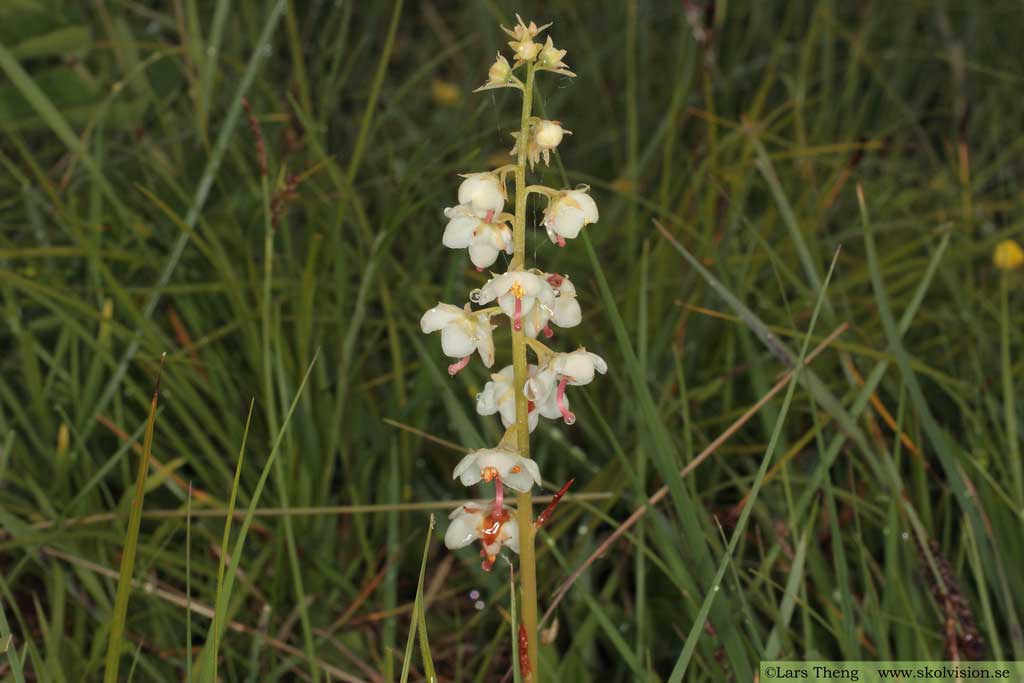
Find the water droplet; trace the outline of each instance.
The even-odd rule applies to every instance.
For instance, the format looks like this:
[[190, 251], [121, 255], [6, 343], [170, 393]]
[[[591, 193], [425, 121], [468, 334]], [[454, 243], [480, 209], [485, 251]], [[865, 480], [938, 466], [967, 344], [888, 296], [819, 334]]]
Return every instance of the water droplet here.
[[570, 425], [571, 425], [575, 424], [576, 420], [576, 419], [575, 415], [570, 415], [564, 419], [565, 424]]
[[483, 397], [483, 393], [482, 392], [477, 394], [475, 398], [477, 402], [480, 402], [481, 401]]
[[583, 524], [578, 527], [577, 532], [580, 536], [587, 534], [589, 531], [588, 525]]
[[209, 57], [213, 57], [216, 56], [217, 52], [217, 48], [216, 47], [211, 45], [212, 46], [208, 46], [206, 52]]
[[907, 532], [905, 531], [901, 533], [901, 538], [904, 542], [905, 541], [909, 540], [910, 536], [911, 535]]
[[477, 304], [480, 302], [482, 294], [480, 289], [474, 289], [469, 293], [469, 297], [470, 301]]
[[720, 590], [720, 586], [718, 585], [713, 586], [713, 592], [717, 592]]
[[477, 600], [474, 604], [475, 609], [479, 611], [484, 609], [485, 605], [485, 604], [482, 600]]
[[470, 599], [475, 601], [479, 599], [481, 594], [480, 594], [479, 590], [473, 589], [469, 594]]

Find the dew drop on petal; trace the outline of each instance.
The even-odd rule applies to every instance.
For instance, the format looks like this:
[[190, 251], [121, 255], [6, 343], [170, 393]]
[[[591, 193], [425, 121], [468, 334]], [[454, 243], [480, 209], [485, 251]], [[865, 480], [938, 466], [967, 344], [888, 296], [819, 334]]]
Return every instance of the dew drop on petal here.
[[575, 424], [576, 420], [576, 419], [575, 415], [571, 415], [563, 419], [566, 425], [571, 425]]
[[473, 289], [469, 294], [469, 298], [471, 302], [475, 303], [479, 303], [482, 295], [480, 289]]
[[480, 600], [477, 600], [474, 604], [475, 609], [479, 611], [483, 610], [485, 606], [484, 602]]
[[910, 536], [911, 535], [907, 532], [905, 531], [901, 533], [901, 538], [904, 542], [905, 541], [909, 540]]
[[479, 590], [475, 589], [473, 589], [469, 594], [469, 598], [474, 601], [479, 600], [480, 596], [481, 595]]

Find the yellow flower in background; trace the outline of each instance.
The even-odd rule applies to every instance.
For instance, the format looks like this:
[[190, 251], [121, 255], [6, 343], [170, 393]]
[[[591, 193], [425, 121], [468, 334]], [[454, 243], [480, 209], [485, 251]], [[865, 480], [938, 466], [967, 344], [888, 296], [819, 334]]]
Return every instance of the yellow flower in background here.
[[1019, 268], [1024, 264], [1024, 251], [1018, 243], [1011, 239], [1003, 241], [996, 245], [993, 254], [993, 263], [999, 269], [1007, 271]]
[[441, 80], [434, 80], [432, 84], [432, 96], [435, 103], [441, 106], [448, 107], [453, 106], [461, 101], [461, 93], [458, 87], [454, 84], [450, 82]]

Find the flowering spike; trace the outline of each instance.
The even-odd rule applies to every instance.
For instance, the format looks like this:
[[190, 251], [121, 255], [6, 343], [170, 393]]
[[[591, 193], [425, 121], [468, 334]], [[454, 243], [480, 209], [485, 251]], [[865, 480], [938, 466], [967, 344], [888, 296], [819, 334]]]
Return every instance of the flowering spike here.
[[[573, 482], [569, 480], [535, 521], [532, 516], [531, 489], [542, 481], [537, 463], [530, 458], [530, 435], [542, 417], [572, 424], [577, 417], [569, 410], [568, 387], [589, 384], [596, 374], [608, 371], [604, 359], [582, 348], [566, 353], [556, 352], [536, 339], [541, 335], [549, 339], [554, 335], [553, 326], [568, 328], [581, 324], [582, 314], [574, 284], [564, 273], [548, 273], [527, 264], [528, 197], [531, 192], [544, 196], [548, 203], [541, 222], [551, 242], [563, 248], [588, 225], [598, 222], [598, 208], [585, 185], [569, 191], [527, 184], [527, 174], [542, 160], [546, 165], [569, 132], [558, 120], [542, 119], [532, 114], [536, 71], [548, 71], [573, 78], [564, 60], [567, 51], [558, 49], [549, 35], [541, 43], [538, 35], [550, 26], [527, 22], [517, 15], [513, 29], [502, 29], [509, 35], [514, 63], [499, 53], [488, 69], [486, 82], [478, 90], [511, 87], [522, 92], [522, 106], [513, 154], [516, 163], [496, 162], [495, 170], [464, 174], [457, 193], [457, 204], [446, 209], [442, 243], [450, 249], [465, 249], [479, 273], [494, 266], [502, 251], [512, 257], [507, 272], [493, 274], [483, 286], [469, 293], [470, 304], [461, 309], [441, 302], [422, 316], [421, 327], [425, 333], [440, 332], [443, 353], [453, 359], [448, 371], [453, 375], [464, 369], [475, 353], [490, 368], [494, 360], [491, 318], [501, 314], [508, 318], [512, 339], [512, 363], [492, 376], [475, 399], [479, 415], [499, 415], [507, 430], [497, 447], [470, 451], [455, 467], [452, 476], [466, 486], [495, 486], [492, 500], [462, 504], [451, 514], [444, 544], [454, 550], [479, 541], [482, 570], [490, 571], [504, 548], [521, 555], [521, 621], [516, 643], [524, 680], [539, 676], [534, 534], [546, 521]], [[517, 492], [515, 509], [508, 506], [505, 487]], [[527, 348], [533, 349], [537, 365], [528, 364]], [[514, 197], [510, 197], [507, 180], [514, 177]], [[506, 203], [515, 207], [513, 212], [505, 212]]]

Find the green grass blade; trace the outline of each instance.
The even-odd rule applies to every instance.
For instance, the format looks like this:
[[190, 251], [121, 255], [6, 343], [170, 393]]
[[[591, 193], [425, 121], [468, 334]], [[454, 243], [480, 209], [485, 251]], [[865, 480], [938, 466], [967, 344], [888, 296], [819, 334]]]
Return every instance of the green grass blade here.
[[424, 580], [432, 535], [435, 525], [435, 517], [431, 514], [425, 540], [410, 626], [400, 678], [400, 683], [407, 683], [411, 665], [414, 641], [419, 639], [425, 672], [429, 673], [427, 681], [436, 681], [429, 645], [426, 641], [426, 631], [424, 621], [424, 613], [423, 598]]
[[[122, 557], [108, 642], [104, 676], [104, 683], [117, 683], [124, 630], [138, 544], [147, 477], [153, 442], [160, 384], [160, 374], [158, 374], [151, 401], [144, 440], [142, 458], [140, 463], [131, 507], [129, 520], [122, 551]], [[161, 373], [164, 366], [161, 361]]]

